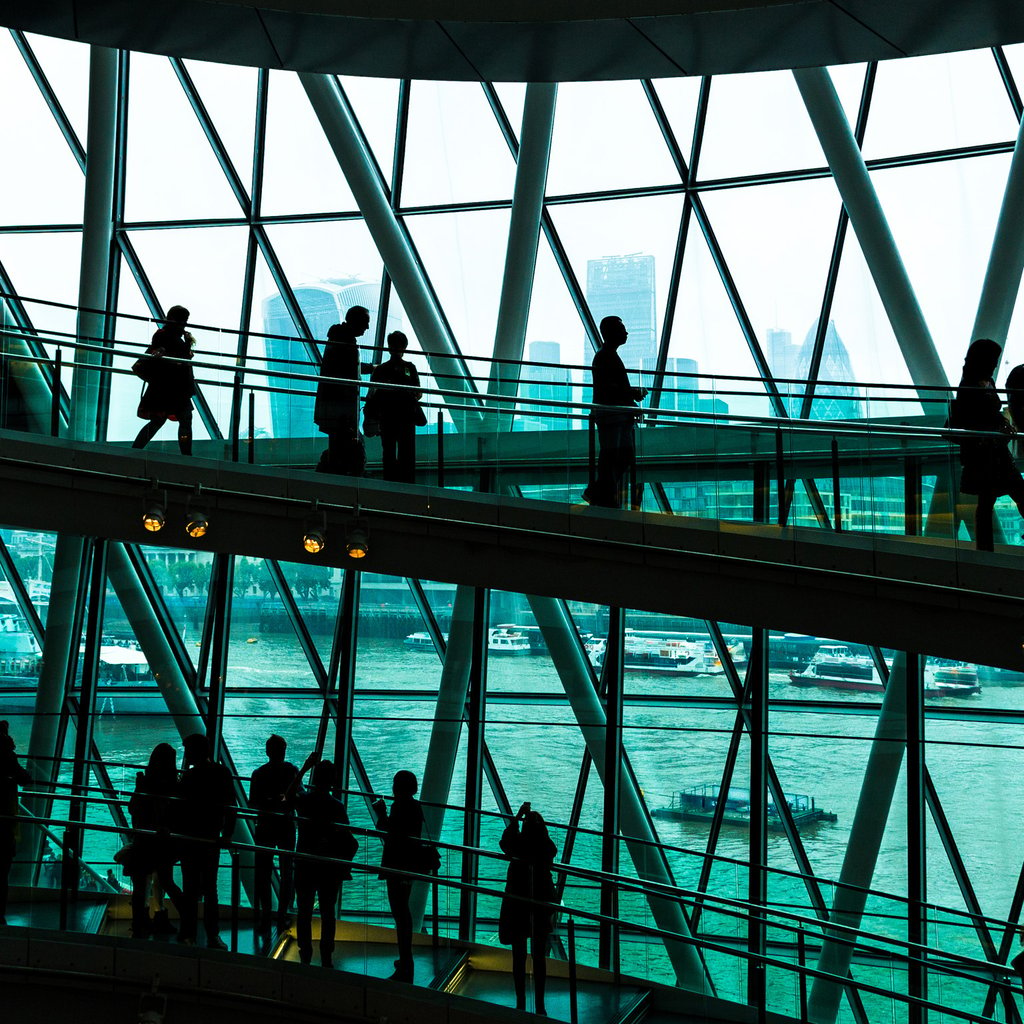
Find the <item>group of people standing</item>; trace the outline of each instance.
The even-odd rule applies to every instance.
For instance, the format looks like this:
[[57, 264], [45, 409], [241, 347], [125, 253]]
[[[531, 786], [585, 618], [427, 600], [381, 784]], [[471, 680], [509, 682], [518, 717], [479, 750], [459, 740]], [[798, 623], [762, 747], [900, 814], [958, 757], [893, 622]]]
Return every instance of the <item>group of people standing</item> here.
[[[168, 899], [180, 917], [178, 941], [196, 943], [200, 904], [207, 948], [227, 948], [220, 937], [217, 879], [221, 850], [233, 837], [238, 811], [234, 782], [226, 768], [211, 758], [205, 736], [196, 734], [185, 739], [182, 771], [178, 773], [175, 749], [165, 742], [155, 746], [145, 770], [139, 773], [129, 807], [134, 834], [118, 859], [131, 880], [132, 934], [137, 938], [175, 933], [163, 900]], [[318, 906], [320, 919], [319, 958], [325, 968], [333, 965], [337, 910], [342, 884], [352, 878], [351, 863], [359, 848], [344, 805], [333, 793], [338, 781], [335, 766], [313, 752], [299, 768], [287, 759], [287, 742], [274, 734], [266, 742], [267, 761], [251, 774], [247, 803], [256, 814], [253, 910], [258, 949], [268, 953], [274, 933], [286, 930], [294, 914], [298, 952], [302, 963], [313, 962], [312, 916]], [[500, 849], [510, 859], [499, 921], [499, 941], [510, 946], [517, 1006], [525, 1009], [527, 949], [532, 954], [537, 1012], [544, 1012], [545, 958], [553, 924], [552, 908], [557, 898], [551, 869], [558, 851], [540, 814], [525, 802], [501, 834]], [[398, 953], [392, 978], [409, 982], [414, 979], [412, 895], [413, 875], [435, 874], [441, 861], [427, 831], [415, 774], [402, 769], [393, 776], [391, 805], [379, 797], [371, 805], [383, 842], [380, 870], [394, 923]], [[181, 885], [175, 884], [174, 864], [181, 862]], [[278, 868], [277, 900], [273, 890], [275, 858]], [[313, 770], [308, 787], [302, 781]]]

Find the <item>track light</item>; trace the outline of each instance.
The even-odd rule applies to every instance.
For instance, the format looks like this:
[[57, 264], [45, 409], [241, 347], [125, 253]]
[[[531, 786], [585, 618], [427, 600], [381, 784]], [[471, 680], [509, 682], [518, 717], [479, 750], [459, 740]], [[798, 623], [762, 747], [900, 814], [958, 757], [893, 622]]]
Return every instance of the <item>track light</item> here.
[[366, 557], [368, 553], [368, 538], [369, 530], [366, 521], [356, 517], [351, 521], [346, 534], [346, 552], [349, 557], [359, 559]]
[[166, 524], [166, 494], [158, 489], [154, 479], [151, 490], [146, 499], [143, 517], [143, 527], [150, 532], [159, 532]]
[[310, 514], [306, 520], [303, 538], [303, 546], [305, 551], [311, 554], [318, 554], [323, 551], [326, 545], [326, 513], [319, 511], [318, 500], [314, 500]]
[[205, 536], [209, 528], [208, 518], [205, 512], [200, 510], [198, 503], [202, 487], [198, 484], [194, 493], [188, 502], [185, 531], [192, 539], [198, 539]]

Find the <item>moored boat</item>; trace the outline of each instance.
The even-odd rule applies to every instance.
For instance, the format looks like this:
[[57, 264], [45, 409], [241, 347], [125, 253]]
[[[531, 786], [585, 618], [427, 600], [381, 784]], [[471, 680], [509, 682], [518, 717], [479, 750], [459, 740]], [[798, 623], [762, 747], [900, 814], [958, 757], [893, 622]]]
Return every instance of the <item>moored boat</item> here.
[[[713, 783], [707, 783], [673, 794], [671, 806], [654, 809], [651, 815], [662, 818], [710, 823], [714, 818], [720, 799], [721, 786]], [[817, 808], [815, 798], [802, 794], [785, 793], [784, 798], [794, 823], [798, 827], [837, 821], [837, 814]], [[724, 823], [750, 827], [751, 804], [749, 790], [741, 787], [729, 787], [725, 797], [722, 819]], [[780, 831], [785, 827], [780, 812], [770, 792], [767, 796], [767, 822], [769, 830]]]
[[847, 646], [839, 644], [822, 644], [803, 671], [789, 673], [790, 681], [795, 685], [809, 687], [822, 687], [860, 692], [883, 692], [884, 686], [871, 658], [866, 655], [854, 654]]

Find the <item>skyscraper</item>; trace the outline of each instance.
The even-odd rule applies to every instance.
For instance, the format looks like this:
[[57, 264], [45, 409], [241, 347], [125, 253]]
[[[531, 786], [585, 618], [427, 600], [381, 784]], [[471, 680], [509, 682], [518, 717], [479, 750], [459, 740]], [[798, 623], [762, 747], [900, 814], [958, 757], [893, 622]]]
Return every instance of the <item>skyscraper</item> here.
[[[322, 343], [330, 326], [342, 320], [347, 309], [354, 305], [362, 305], [370, 311], [371, 329], [363, 340], [372, 337], [376, 327], [380, 289], [379, 283], [362, 281], [356, 278], [334, 278], [298, 286], [294, 290], [295, 297], [315, 339]], [[295, 337], [296, 330], [282, 297], [276, 293], [265, 298], [263, 302], [264, 332], [269, 335], [265, 342], [268, 369], [296, 373], [315, 373], [316, 369], [304, 345]], [[270, 393], [271, 432], [274, 437], [310, 436], [316, 433], [313, 417], [315, 398], [313, 394], [300, 396]], [[272, 386], [313, 391], [313, 385], [271, 376], [267, 382]], [[401, 317], [389, 313], [385, 333], [402, 328]]]
[[632, 254], [589, 260], [587, 266], [587, 302], [596, 323], [608, 315], [620, 316], [629, 333], [629, 339], [619, 352], [628, 370], [641, 370], [641, 385], [650, 389], [657, 358], [657, 342], [655, 294], [655, 259], [653, 255]]
[[[529, 364], [523, 366], [520, 379], [519, 394], [525, 398], [543, 401], [569, 402], [572, 398], [571, 370], [561, 365], [560, 346], [558, 342], [537, 340], [529, 344]], [[574, 425], [573, 421], [537, 414], [546, 411], [543, 406], [530, 404], [520, 405], [514, 425], [514, 430], [538, 430], [569, 429]], [[533, 365], [537, 363], [553, 365]]]
[[[848, 350], [838, 334], [834, 321], [830, 320], [827, 326], [812, 407], [810, 413], [812, 419], [832, 419], [859, 418], [864, 415], [861, 389], [852, 384], [855, 378]], [[818, 324], [816, 320], [810, 327], [800, 348], [795, 377], [805, 379], [809, 374]], [[791, 415], [799, 415], [800, 400], [796, 400], [796, 411], [791, 410]]]

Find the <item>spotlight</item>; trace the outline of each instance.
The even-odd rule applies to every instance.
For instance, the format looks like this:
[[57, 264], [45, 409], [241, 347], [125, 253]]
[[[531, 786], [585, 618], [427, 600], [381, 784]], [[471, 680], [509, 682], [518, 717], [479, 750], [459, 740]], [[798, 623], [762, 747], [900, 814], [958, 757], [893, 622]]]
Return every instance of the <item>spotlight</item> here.
[[144, 528], [150, 532], [159, 532], [166, 524], [166, 494], [158, 490], [154, 480], [150, 493], [147, 496], [143, 521]]
[[187, 507], [185, 531], [193, 539], [203, 538], [209, 530], [209, 524], [206, 513], [200, 510], [198, 503], [201, 491], [201, 486], [197, 485], [194, 493], [188, 503]]
[[346, 552], [350, 558], [359, 559], [366, 557], [368, 553], [368, 527], [365, 521], [357, 518], [353, 520], [348, 528], [346, 538]]
[[154, 504], [148, 508], [143, 517], [143, 524], [146, 530], [153, 532], [158, 532], [165, 526], [165, 510], [158, 504]]
[[303, 546], [305, 551], [311, 554], [318, 554], [323, 551], [326, 545], [326, 514], [318, 510], [318, 501], [314, 500], [310, 514], [306, 519], [303, 540]]

